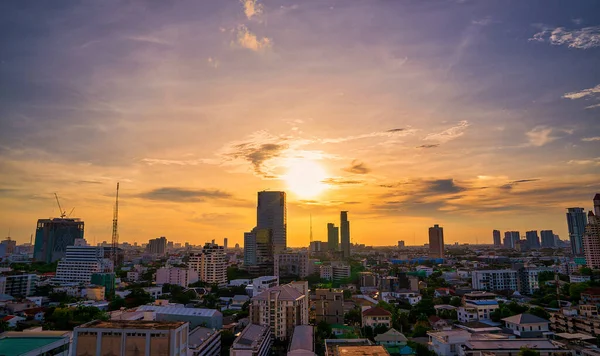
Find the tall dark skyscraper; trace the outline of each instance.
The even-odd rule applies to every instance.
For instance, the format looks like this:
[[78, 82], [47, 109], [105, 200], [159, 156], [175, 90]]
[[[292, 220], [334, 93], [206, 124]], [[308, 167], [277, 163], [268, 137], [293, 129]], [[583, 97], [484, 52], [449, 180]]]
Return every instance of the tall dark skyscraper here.
[[283, 252], [287, 246], [287, 227], [286, 204], [286, 193], [282, 191], [262, 191], [258, 193], [257, 216], [257, 229], [270, 229], [272, 238], [273, 247], [273, 251], [275, 254]]
[[536, 249], [540, 247], [540, 243], [538, 233], [536, 230], [531, 230], [533, 231], [528, 231], [526, 232], [526, 236], [527, 246], [531, 249]]
[[347, 211], [341, 211], [340, 216], [340, 226], [341, 248], [343, 258], [350, 258], [350, 223], [348, 219]]
[[493, 230], [493, 243], [495, 247], [501, 247], [502, 244], [501, 239], [501, 234], [499, 230]]
[[587, 224], [587, 217], [585, 212], [583, 208], [576, 207], [574, 208], [568, 208], [566, 214], [568, 227], [569, 237], [572, 249], [572, 253], [576, 255], [583, 255], [583, 236], [585, 232], [585, 227]]
[[332, 223], [328, 223], [327, 226], [327, 230], [328, 242], [327, 246], [329, 251], [338, 251], [339, 249], [339, 228], [337, 227]]
[[433, 258], [445, 258], [444, 247], [444, 243], [443, 228], [436, 224], [434, 226], [429, 228], [429, 256]]
[[53, 219], [39, 219], [37, 225], [34, 249], [34, 260], [49, 263], [55, 262], [65, 256], [67, 246], [73, 246], [76, 239], [84, 239], [84, 222], [79, 219], [69, 218], [55, 218]]
[[519, 243], [520, 237], [520, 233], [517, 231], [506, 231], [504, 234], [504, 248], [511, 249], [515, 248], [518, 243]]
[[543, 230], [540, 232], [541, 238], [541, 246], [544, 248], [551, 248], [556, 247], [554, 234], [552, 230]]

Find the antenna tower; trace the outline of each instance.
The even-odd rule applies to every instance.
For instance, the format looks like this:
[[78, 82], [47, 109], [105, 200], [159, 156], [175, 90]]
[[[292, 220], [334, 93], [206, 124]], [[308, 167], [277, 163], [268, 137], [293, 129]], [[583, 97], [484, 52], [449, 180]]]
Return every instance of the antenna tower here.
[[116, 190], [116, 199], [114, 209], [113, 221], [112, 230], [112, 257], [114, 266], [112, 267], [116, 270], [118, 262], [118, 205], [119, 183], [117, 183]]

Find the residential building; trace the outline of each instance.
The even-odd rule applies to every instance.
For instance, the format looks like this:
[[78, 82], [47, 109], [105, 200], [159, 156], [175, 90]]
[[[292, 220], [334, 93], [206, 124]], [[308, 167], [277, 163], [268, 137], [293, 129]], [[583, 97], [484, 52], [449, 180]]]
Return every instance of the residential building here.
[[189, 286], [189, 285], [198, 281], [198, 272], [192, 269], [175, 267], [162, 267], [156, 271], [156, 283], [160, 285], [165, 284], [176, 284], [181, 286], [185, 288]]
[[144, 287], [143, 290], [150, 295], [153, 299], [157, 299], [162, 296], [163, 292], [162, 288], [161, 286], [158, 286], [154, 287]]
[[287, 221], [286, 198], [286, 193], [282, 191], [263, 191], [258, 192], [257, 217], [256, 229], [267, 229], [271, 231], [273, 253], [280, 253], [287, 248]]
[[350, 266], [339, 262], [334, 261], [330, 264], [321, 265], [320, 270], [320, 276], [322, 279], [338, 281], [343, 280], [341, 279], [349, 278], [351, 274], [351, 270]]
[[252, 297], [250, 308], [250, 317], [251, 323], [270, 327], [271, 331], [276, 339], [285, 339], [290, 338], [296, 325], [308, 325], [308, 297], [305, 293], [309, 290], [307, 282], [303, 282], [306, 286], [301, 285], [289, 284], [273, 287], [256, 296]]
[[518, 291], [518, 274], [516, 270], [474, 270], [471, 275], [472, 283], [472, 288], [476, 290], [491, 291], [507, 290]]
[[313, 326], [309, 325], [299, 325], [294, 328], [293, 335], [290, 343], [288, 349], [287, 356], [316, 356], [315, 351], [314, 330]]
[[215, 309], [193, 308], [188, 308], [176, 306], [143, 305], [137, 308], [137, 312], [149, 312], [154, 313], [156, 320], [163, 322], [183, 321], [189, 323], [189, 328], [195, 328], [199, 326], [220, 330], [223, 326], [223, 314], [219, 311]]
[[66, 249], [65, 257], [58, 262], [54, 281], [60, 284], [69, 283], [76, 283], [85, 284], [90, 283], [92, 274], [96, 273], [113, 272], [113, 262], [109, 259], [104, 258], [104, 248], [92, 246], [68, 246]]
[[344, 303], [343, 290], [329, 289], [317, 289], [315, 297], [312, 301], [315, 309], [315, 318], [317, 323], [323, 321], [327, 322], [329, 324], [344, 324]]
[[391, 325], [392, 313], [380, 307], [375, 306], [368, 309], [362, 311], [362, 321], [361, 326], [364, 327], [368, 326], [374, 328], [377, 326], [382, 325], [390, 329]]
[[127, 280], [130, 282], [136, 282], [140, 280], [140, 273], [136, 271], [128, 271], [127, 274]]
[[474, 321], [490, 321], [492, 312], [500, 307], [496, 299], [496, 294], [485, 292], [472, 292], [464, 294], [462, 301], [462, 305], [457, 310], [457, 316], [459, 321], [463, 323]]
[[537, 230], [526, 231], [526, 237], [527, 245], [529, 249], [536, 249], [540, 248], [540, 242]]
[[557, 344], [546, 338], [523, 338], [519, 339], [499, 338], [472, 338], [466, 341], [462, 346], [461, 356], [474, 356], [489, 355], [502, 356], [519, 355], [523, 349], [530, 349], [539, 354], [545, 356], [559, 356], [572, 355], [573, 353], [564, 347]]
[[67, 247], [74, 245], [76, 239], [84, 239], [84, 222], [79, 219], [71, 218], [55, 218], [53, 219], [39, 219], [37, 223], [34, 250], [34, 260], [40, 262], [51, 263], [59, 260], [65, 256]]
[[247, 294], [251, 297], [256, 296], [265, 291], [271, 288], [279, 285], [279, 276], [262, 276], [252, 279], [251, 283], [246, 286], [246, 290]]
[[328, 251], [338, 251], [339, 249], [339, 227], [337, 227], [332, 223], [328, 223], [327, 226], [327, 230], [328, 242], [327, 247]]
[[566, 213], [569, 236], [570, 244], [571, 242], [572, 253], [575, 255], [583, 255], [583, 236], [585, 232], [585, 228], [587, 224], [587, 218], [584, 209], [577, 207], [572, 208], [568, 208]]
[[188, 356], [220, 356], [221, 352], [221, 335], [220, 331], [203, 327], [198, 327], [189, 332], [188, 345]]
[[0, 275], [0, 295], [9, 295], [15, 298], [27, 297], [32, 295], [35, 293], [37, 284], [39, 278], [36, 274], [18, 273], [13, 273], [5, 275]]
[[189, 259], [188, 266], [198, 273], [198, 277], [200, 281], [210, 284], [216, 284], [222, 286], [227, 285], [227, 264], [225, 251], [223, 246], [220, 246], [214, 243], [206, 243], [203, 248], [201, 253], [197, 254], [190, 254]]
[[552, 268], [546, 267], [529, 266], [525, 266], [518, 269], [518, 291], [522, 294], [531, 295], [535, 291], [539, 289], [539, 280], [538, 276], [540, 272], [547, 271], [552, 271]]
[[493, 243], [495, 247], [501, 247], [502, 244], [501, 239], [501, 232], [498, 230], [493, 230]]
[[234, 341], [230, 349], [230, 356], [267, 356], [271, 354], [271, 347], [273, 343], [272, 335], [268, 326], [253, 324], [249, 324]]
[[520, 337], [525, 338], [543, 337], [547, 333], [549, 332], [549, 327], [550, 321], [528, 313], [524, 313], [502, 319], [505, 324], [505, 327], [510, 330], [514, 334]]
[[349, 258], [351, 253], [350, 246], [350, 223], [348, 219], [348, 211], [340, 211], [340, 233], [341, 245], [342, 257], [345, 259]]
[[471, 337], [470, 333], [464, 330], [447, 330], [449, 331], [428, 332], [429, 340], [428, 346], [430, 350], [434, 352], [438, 355], [451, 356], [456, 356], [461, 355], [460, 351], [462, 346], [466, 344]]
[[163, 236], [155, 239], [150, 239], [146, 247], [146, 251], [147, 253], [159, 256], [163, 256], [166, 254], [167, 250], [167, 241], [166, 237]]
[[541, 238], [541, 247], [546, 248], [552, 248], [556, 247], [554, 234], [552, 230], [543, 230], [540, 232]]
[[434, 226], [429, 228], [429, 257], [434, 258], [445, 258], [444, 249], [444, 243], [443, 228], [436, 224]]
[[362, 287], [377, 287], [377, 276], [371, 272], [359, 272], [359, 286]]
[[600, 269], [600, 194], [596, 194], [594, 198], [594, 209], [595, 213], [591, 211], [588, 214], [588, 222], [585, 228], [583, 240], [585, 257], [586, 257], [586, 264], [589, 268], [596, 269]]
[[244, 262], [245, 267], [250, 273], [255, 275], [260, 274], [270, 274], [274, 273], [274, 256], [273, 233], [273, 229], [264, 228], [263, 229], [255, 228], [250, 232], [244, 234], [245, 241], [244, 250], [245, 251]]
[[404, 334], [401, 333], [395, 329], [391, 327], [386, 333], [376, 335], [374, 338], [377, 345], [383, 345], [390, 354], [400, 354], [400, 352], [392, 352], [396, 349], [401, 349], [406, 346], [408, 341]]
[[124, 356], [135, 355], [152, 355], [187, 356], [188, 348], [189, 324], [181, 321], [166, 322], [146, 321], [122, 321], [118, 320], [104, 321], [96, 320], [76, 327], [73, 332], [73, 356], [87, 356], [91, 354], [100, 355], [120, 355]]
[[581, 292], [581, 300], [583, 304], [596, 305], [600, 305], [600, 287], [593, 287], [591, 288], [587, 288], [585, 291]]
[[0, 353], [7, 355], [32, 356], [44, 355], [63, 356], [70, 356], [69, 350], [71, 342], [70, 337], [70, 332], [60, 331], [47, 331], [13, 332], [5, 332], [0, 334]]
[[280, 277], [287, 277], [296, 276], [302, 279], [309, 275], [309, 256], [307, 252], [301, 251], [299, 252], [285, 251], [274, 256], [274, 275]]

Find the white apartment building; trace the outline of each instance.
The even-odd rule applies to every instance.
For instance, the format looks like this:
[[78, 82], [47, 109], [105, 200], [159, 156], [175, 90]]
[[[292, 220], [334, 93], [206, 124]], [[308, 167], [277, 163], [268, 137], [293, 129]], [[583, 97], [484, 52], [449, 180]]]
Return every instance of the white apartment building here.
[[279, 276], [262, 276], [253, 279], [250, 284], [246, 285], [246, 293], [251, 297], [256, 296], [270, 288], [274, 287], [279, 285]]
[[298, 325], [308, 325], [309, 321], [308, 310], [308, 282], [302, 281], [274, 287], [252, 298], [250, 309], [250, 319], [251, 323], [265, 326], [269, 326], [275, 338], [280, 339], [286, 339], [292, 336], [294, 327]]
[[300, 278], [304, 278], [309, 275], [309, 257], [308, 253], [304, 252], [286, 252], [274, 255], [274, 272], [275, 276], [299, 276]]
[[234, 341], [230, 349], [230, 356], [266, 356], [271, 354], [271, 346], [273, 343], [271, 333], [268, 326], [264, 326], [253, 324], [249, 324]]
[[496, 299], [496, 295], [492, 293], [482, 292], [472, 292], [464, 295], [463, 300], [463, 305], [457, 309], [458, 320], [463, 323], [474, 321], [491, 320], [491, 313], [500, 307]]
[[539, 289], [539, 281], [538, 276], [540, 272], [547, 271], [552, 271], [552, 268], [546, 267], [527, 266], [519, 269], [518, 272], [518, 289], [520, 293], [528, 295], [532, 295], [534, 291]]
[[468, 331], [462, 330], [447, 330], [449, 331], [433, 332], [428, 332], [429, 340], [428, 346], [430, 351], [434, 351], [437, 355], [452, 356], [458, 356], [462, 346], [466, 344], [470, 339], [471, 335]]
[[349, 278], [351, 274], [351, 269], [349, 265], [332, 263], [331, 265], [322, 265], [320, 268], [320, 276], [322, 279], [339, 281], [345, 278]]
[[190, 268], [197, 272], [199, 280], [211, 284], [216, 284], [223, 286], [227, 284], [227, 261], [225, 252], [223, 247], [213, 243], [206, 243], [201, 253], [190, 255], [188, 264]]
[[156, 283], [160, 285], [163, 284], [175, 284], [179, 285], [183, 287], [188, 287], [189, 285], [198, 281], [198, 274], [195, 270], [175, 267], [162, 267], [156, 271]]
[[516, 270], [476, 270], [472, 272], [472, 288], [476, 290], [490, 291], [503, 290], [518, 290], [518, 274]]
[[104, 258], [104, 248], [91, 246], [67, 246], [65, 257], [58, 262], [56, 273], [54, 281], [60, 283], [81, 283], [85, 284], [90, 283], [92, 274], [96, 273], [113, 272], [113, 262], [109, 259]]

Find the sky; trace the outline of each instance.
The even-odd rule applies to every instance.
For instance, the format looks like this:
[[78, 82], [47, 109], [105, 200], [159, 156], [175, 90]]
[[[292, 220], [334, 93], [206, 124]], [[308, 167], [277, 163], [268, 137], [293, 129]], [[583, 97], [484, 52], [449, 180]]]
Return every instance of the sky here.
[[396, 0], [315, 0], [37, 1], [0, 1], [0, 234], [27, 243], [38, 219], [60, 216], [53, 193], [58, 193], [64, 211], [85, 221], [85, 237], [91, 243], [110, 241], [116, 182], [120, 182], [119, 240], [142, 243], [161, 235], [174, 242], [198, 244], [227, 237], [230, 245], [243, 242], [243, 233], [255, 227], [256, 193], [261, 190], [287, 191], [288, 246], [308, 246], [312, 219], [313, 240], [326, 240], [326, 223], [339, 223], [339, 211], [348, 210], [352, 242], [370, 245], [426, 244], [428, 228], [436, 223], [444, 227], [445, 243], [492, 243], [492, 230], [552, 230], [567, 240], [566, 208], [578, 206], [591, 210], [593, 194], [600, 192], [600, 2], [593, 0]]

